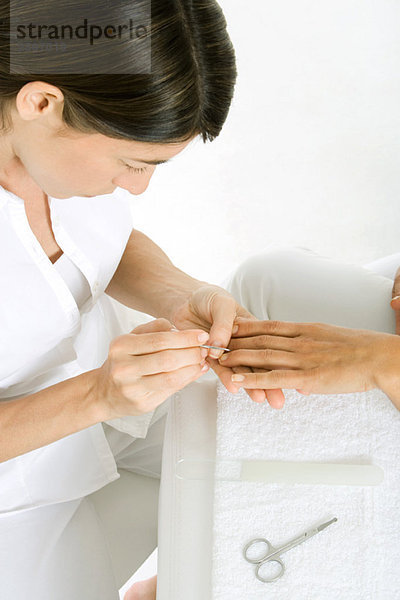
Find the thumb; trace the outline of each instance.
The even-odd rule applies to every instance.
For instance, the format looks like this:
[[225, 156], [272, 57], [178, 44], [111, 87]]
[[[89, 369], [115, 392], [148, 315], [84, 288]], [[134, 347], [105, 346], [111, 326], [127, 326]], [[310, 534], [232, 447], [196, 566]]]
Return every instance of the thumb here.
[[395, 295], [394, 297], [393, 295], [391, 302], [390, 300], [391, 307], [395, 310], [399, 310], [400, 308], [400, 295]]
[[396, 305], [393, 304], [395, 298], [391, 303], [392, 308], [395, 310], [395, 314], [396, 330], [396, 334], [399, 335], [400, 335], [400, 302]]
[[400, 267], [395, 274], [394, 282], [392, 290], [392, 299], [390, 303], [393, 310], [395, 310], [396, 328], [396, 334], [400, 336]]
[[392, 298], [391, 303], [392, 307], [396, 310], [400, 305], [400, 267], [399, 267], [396, 272], [392, 289]]
[[[236, 315], [236, 301], [232, 297], [220, 295], [216, 295], [214, 298], [211, 310], [212, 324], [209, 332], [210, 336], [207, 344], [226, 348], [231, 338], [232, 334], [233, 323]], [[219, 358], [223, 351], [212, 349], [210, 349], [209, 356], [213, 358]]]

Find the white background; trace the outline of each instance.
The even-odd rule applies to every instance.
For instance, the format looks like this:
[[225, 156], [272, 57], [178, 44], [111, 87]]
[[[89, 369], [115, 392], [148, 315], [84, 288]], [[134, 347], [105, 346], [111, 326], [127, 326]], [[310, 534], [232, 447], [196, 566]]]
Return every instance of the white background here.
[[197, 278], [219, 284], [227, 272], [246, 257], [261, 250], [270, 242], [307, 246], [318, 252], [362, 264], [399, 250], [400, 198], [400, 3], [396, 0], [340, 0], [330, 1], [280, 0], [276, 2], [261, 0], [221, 0], [236, 52], [239, 75], [233, 104], [222, 132], [212, 143], [194, 142], [169, 163], [158, 167], [145, 194], [131, 198], [136, 227], [159, 244], [177, 266]]
[[[212, 143], [195, 142], [169, 163], [158, 167], [148, 189], [142, 196], [131, 198], [136, 227], [156, 242], [179, 268], [202, 280], [217, 284], [240, 262], [272, 242], [305, 246], [332, 257], [362, 264], [400, 250], [399, 228], [400, 217], [400, 3], [396, 0], [280, 0], [220, 0], [236, 52], [239, 75], [233, 105], [221, 135]], [[139, 574], [138, 579], [156, 572], [155, 554], [148, 570]]]

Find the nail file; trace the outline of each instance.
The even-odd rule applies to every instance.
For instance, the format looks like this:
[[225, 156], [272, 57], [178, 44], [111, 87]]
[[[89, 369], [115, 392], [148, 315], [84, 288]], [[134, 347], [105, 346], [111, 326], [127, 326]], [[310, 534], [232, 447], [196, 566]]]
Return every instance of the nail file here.
[[176, 464], [176, 476], [181, 479], [192, 480], [244, 481], [253, 482], [318, 485], [335, 485], [368, 486], [378, 485], [384, 480], [384, 471], [379, 466], [368, 464], [329, 463], [256, 460], [204, 459], [181, 459]]

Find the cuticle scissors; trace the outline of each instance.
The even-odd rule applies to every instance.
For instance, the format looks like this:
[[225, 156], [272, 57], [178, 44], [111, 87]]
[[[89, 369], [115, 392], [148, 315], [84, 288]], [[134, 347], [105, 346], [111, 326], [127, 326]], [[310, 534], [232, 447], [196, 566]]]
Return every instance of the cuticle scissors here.
[[[280, 558], [280, 554], [281, 554], [300, 544], [320, 532], [331, 524], [337, 521], [336, 517], [331, 520], [317, 527], [310, 529], [301, 535], [280, 547], [274, 548], [270, 542], [264, 538], [256, 538], [247, 543], [243, 550], [243, 555], [247, 562], [257, 565], [255, 571], [256, 578], [263, 582], [271, 582], [281, 578], [285, 570], [284, 564]], [[264, 578], [258, 573], [262, 565], [269, 562], [276, 562], [280, 564], [280, 570], [278, 574], [269, 578]], [[266, 551], [262, 557], [255, 559], [248, 558], [247, 551], [250, 547], [257, 543], [265, 543], [267, 547]]]

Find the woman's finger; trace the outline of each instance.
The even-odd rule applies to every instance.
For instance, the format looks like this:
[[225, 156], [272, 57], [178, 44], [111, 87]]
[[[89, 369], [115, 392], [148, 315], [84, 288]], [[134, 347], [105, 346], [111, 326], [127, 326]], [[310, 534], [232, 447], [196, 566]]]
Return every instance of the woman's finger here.
[[[264, 390], [258, 389], [254, 389], [250, 390], [246, 390], [246, 392], [252, 400], [258, 403], [263, 403], [266, 399], [266, 394]], [[252, 373], [253, 369], [249, 367], [242, 366], [238, 366], [231, 369], [232, 373]]]
[[291, 337], [276, 336], [265, 334], [257, 335], [249, 337], [231, 338], [231, 339], [227, 347], [232, 351], [242, 349], [259, 349], [266, 348], [291, 352], [295, 352], [301, 349], [301, 336]]
[[[315, 373], [313, 370], [301, 370], [297, 371], [289, 370], [276, 370], [268, 372], [233, 375], [231, 378], [233, 382], [238, 384], [245, 389], [302, 389], [308, 390], [310, 384], [314, 381]], [[240, 376], [240, 380], [236, 379]]]
[[295, 337], [302, 334], [304, 331], [304, 325], [309, 325], [307, 324], [283, 321], [259, 320], [246, 320], [241, 318], [236, 320], [234, 324], [238, 326], [238, 330], [232, 334], [232, 337], [242, 337], [260, 335], [266, 334], [270, 335], [290, 337]]
[[[285, 398], [282, 390], [278, 389], [266, 389], [264, 390], [245, 390], [249, 395], [253, 392], [259, 391], [263, 394], [264, 398], [259, 401], [265, 402], [265, 398], [273, 409], [280, 409], [284, 407]], [[262, 373], [266, 373], [265, 369], [263, 369], [252, 367], [253, 372]], [[236, 368], [232, 369], [236, 372]], [[262, 397], [260, 394], [260, 398]]]
[[[207, 355], [206, 361], [218, 376], [221, 381], [229, 392], [235, 394], [238, 392], [240, 386], [236, 385], [232, 382], [231, 377], [235, 372], [244, 373], [253, 373], [250, 367], [236, 367], [234, 372], [231, 368], [222, 367], [217, 360]], [[261, 389], [253, 389], [251, 390], [246, 390], [251, 399], [257, 402], [265, 402], [265, 392]]]
[[220, 364], [225, 367], [244, 366], [254, 367], [258, 368], [271, 370], [283, 367], [297, 369], [306, 367], [305, 362], [310, 363], [308, 355], [291, 352], [272, 350], [268, 348], [257, 350], [236, 350], [225, 354], [218, 359]]
[[125, 355], [125, 354], [136, 355], [149, 354], [168, 349], [179, 348], [200, 347], [200, 345], [208, 343], [209, 334], [200, 329], [186, 329], [188, 330], [176, 331], [165, 330], [161, 331], [157, 330], [150, 333], [130, 333], [119, 336], [112, 341], [110, 348], [112, 347], [114, 355], [120, 354]]
[[137, 355], [131, 360], [120, 361], [118, 367], [119, 377], [126, 382], [133, 382], [139, 377], [175, 371], [185, 367], [202, 363], [207, 355], [207, 350], [202, 348], [189, 348], [185, 349], [180, 349], [166, 350], [150, 354]]
[[392, 289], [392, 299], [399, 298], [400, 298], [400, 267], [399, 267], [396, 272]]
[[[228, 347], [225, 345], [229, 342], [231, 335], [233, 322], [236, 315], [236, 302], [233, 297], [225, 293], [216, 293], [212, 298], [210, 312], [211, 310], [211, 324], [209, 341], [209, 345], [213, 346]], [[221, 351], [214, 349], [209, 349], [209, 357], [217, 358], [221, 355]]]
[[285, 397], [283, 391], [280, 389], [268, 389], [270, 390], [265, 390], [266, 396], [269, 403], [272, 408], [279, 409], [283, 408], [285, 401]]
[[[241, 374], [252, 373], [252, 369], [248, 367], [239, 366], [232, 369], [223, 367], [219, 364], [218, 360], [212, 358], [208, 355], [206, 361], [218, 376], [229, 392], [235, 394], [238, 392], [239, 386], [234, 384], [231, 380], [231, 376], [236, 373]], [[252, 400], [258, 403], [263, 403], [267, 399], [271, 407], [279, 409], [284, 405], [284, 396], [282, 390], [267, 390], [254, 388], [256, 389], [246, 389], [247, 393]], [[260, 373], [265, 371], [260, 369]]]
[[395, 312], [396, 326], [396, 334], [400, 336], [400, 267], [396, 273], [392, 290], [392, 295], [391, 306]]
[[400, 300], [399, 303], [399, 308], [397, 309], [395, 308], [395, 320], [396, 326], [395, 324], [396, 334], [399, 335], [400, 335]]
[[235, 394], [238, 392], [239, 386], [232, 382], [231, 377], [234, 373], [233, 373], [232, 369], [223, 367], [219, 364], [218, 360], [213, 358], [209, 354], [206, 358], [206, 363], [212, 368], [226, 388], [228, 392]]
[[397, 335], [400, 335], [400, 296], [392, 299], [391, 303], [391, 307], [395, 312], [395, 321], [396, 325], [395, 326], [395, 330]]
[[340, 336], [344, 336], [348, 335], [348, 328], [319, 322], [301, 322], [271, 321], [267, 320], [263, 321], [245, 320], [240, 319], [236, 324], [239, 329], [232, 334], [232, 338], [237, 338], [265, 335], [277, 337], [278, 336], [293, 338], [293, 344], [296, 338], [301, 337], [309, 338], [311, 337], [317, 340], [326, 340]]

